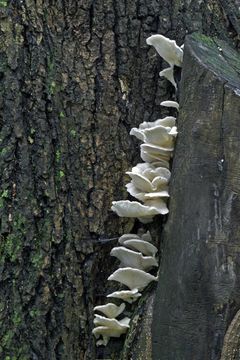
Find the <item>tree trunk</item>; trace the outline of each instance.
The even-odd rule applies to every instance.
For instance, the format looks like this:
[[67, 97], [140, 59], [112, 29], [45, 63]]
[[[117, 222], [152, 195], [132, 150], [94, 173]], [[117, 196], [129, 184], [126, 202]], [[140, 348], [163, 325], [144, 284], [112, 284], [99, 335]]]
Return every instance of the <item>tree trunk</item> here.
[[[186, 34], [197, 30], [207, 34], [220, 36], [234, 46], [238, 46], [239, 24], [239, 9], [237, 1], [212, 0], [206, 3], [162, 0], [119, 1], [107, 0], [29, 0], [15, 1], [0, 0], [0, 83], [0, 168], [1, 172], [0, 193], [1, 231], [0, 254], [1, 258], [0, 275], [0, 358], [5, 360], [52, 359], [96, 359], [102, 356], [99, 349], [96, 355], [92, 334], [93, 306], [104, 302], [107, 289], [106, 279], [116, 266], [108, 254], [118, 235], [139, 228], [139, 223], [126, 219], [120, 219], [110, 211], [111, 201], [127, 198], [124, 172], [140, 161], [137, 142], [129, 136], [130, 129], [143, 121], [153, 121], [168, 112], [160, 109], [159, 102], [172, 96], [174, 90], [157, 75], [163, 64], [145, 42], [146, 38], [153, 33], [162, 33], [182, 43]], [[109, 359], [115, 351], [118, 360], [122, 344], [121, 340], [110, 344], [107, 350]], [[162, 222], [158, 219], [150, 228], [159, 236]], [[135, 348], [129, 345], [129, 353]]]
[[[239, 266], [240, 256], [240, 229], [238, 217], [240, 213], [240, 203], [239, 199], [240, 189], [239, 175], [240, 169], [239, 147], [240, 141], [239, 117], [240, 109], [240, 68], [239, 55], [223, 42], [199, 35], [187, 37], [185, 42], [180, 95], [180, 108], [178, 120], [178, 138], [172, 171], [170, 214], [164, 230], [164, 243], [162, 261], [160, 268], [159, 282], [153, 316], [153, 359], [184, 360], [220, 359], [225, 334], [230, 323], [240, 308], [240, 270]], [[239, 314], [235, 319], [225, 346], [225, 359], [240, 359], [239, 327]]]

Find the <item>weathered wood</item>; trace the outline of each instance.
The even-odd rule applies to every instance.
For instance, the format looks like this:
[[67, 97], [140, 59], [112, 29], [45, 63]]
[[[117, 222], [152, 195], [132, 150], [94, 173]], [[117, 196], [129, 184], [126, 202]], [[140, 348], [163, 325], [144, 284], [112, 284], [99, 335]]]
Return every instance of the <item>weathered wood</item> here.
[[239, 310], [232, 321], [229, 326], [226, 334], [224, 338], [223, 349], [222, 348], [221, 360], [239, 360], [240, 358], [240, 310]]
[[240, 145], [240, 64], [239, 55], [224, 43], [196, 34], [187, 38], [185, 44], [180, 96], [180, 112], [178, 120], [179, 133], [175, 153], [172, 172], [170, 210], [169, 216], [164, 232], [164, 242], [159, 281], [154, 309], [153, 338], [153, 359], [166, 360], [185, 360], [220, 359], [224, 336], [231, 321], [240, 307], [240, 226], [239, 222], [240, 210], [240, 159], [239, 155]]

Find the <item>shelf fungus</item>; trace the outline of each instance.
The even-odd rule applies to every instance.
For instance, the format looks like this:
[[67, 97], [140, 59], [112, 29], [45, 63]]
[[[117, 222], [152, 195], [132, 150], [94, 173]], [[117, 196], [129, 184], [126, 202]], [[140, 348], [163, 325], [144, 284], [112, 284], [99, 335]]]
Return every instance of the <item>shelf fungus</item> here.
[[[143, 142], [140, 146], [140, 156], [145, 163], [139, 163], [126, 173], [132, 179], [126, 185], [128, 193], [139, 201], [133, 201], [127, 200], [113, 201], [111, 209], [121, 217], [137, 218], [144, 224], [151, 222], [155, 215], [164, 215], [168, 213], [167, 202], [169, 197], [168, 186], [171, 175], [169, 169], [177, 134], [176, 117], [168, 116], [151, 122], [144, 121], [138, 128], [132, 128], [130, 134]], [[153, 281], [157, 281], [158, 277], [148, 273], [158, 267], [158, 262], [156, 256], [158, 249], [151, 243], [152, 239], [149, 231], [143, 234], [124, 234], [118, 240], [119, 246], [114, 247], [109, 255], [116, 257], [120, 262], [119, 269], [108, 277], [108, 281], [115, 281], [129, 288], [110, 293], [106, 297], [124, 301], [119, 305], [109, 303], [95, 307], [94, 310], [104, 315], [95, 314], [93, 333], [97, 340], [97, 345], [106, 345], [111, 337], [119, 337], [128, 331], [130, 319], [126, 317], [119, 320], [115, 319], [125, 311], [125, 303], [131, 304], [137, 301], [141, 296], [141, 292]], [[170, 66], [160, 72], [160, 76], [164, 76], [177, 90], [177, 84], [174, 78], [174, 66], [182, 67], [183, 49], [177, 45], [175, 41], [160, 35], [153, 35], [147, 39], [147, 44], [154, 46], [157, 51], [164, 60], [168, 62]], [[161, 105], [179, 110], [179, 105], [176, 101], [168, 100], [161, 102]]]
[[136, 301], [140, 298], [142, 294], [139, 291], [138, 293], [138, 289], [133, 289], [131, 290], [124, 290], [116, 291], [112, 293], [107, 295], [107, 297], [111, 298], [115, 298], [120, 299], [130, 304], [131, 304]]
[[183, 56], [183, 50], [177, 45], [175, 40], [171, 40], [168, 38], [162, 35], [157, 34], [149, 37], [146, 41], [148, 45], [152, 45], [156, 50], [161, 57], [172, 66], [176, 65], [176, 66], [180, 67], [182, 66]]
[[124, 246], [125, 246], [131, 249], [136, 250], [140, 252], [146, 256], [155, 256], [158, 250], [155, 246], [146, 241], [142, 240], [134, 239], [129, 239], [124, 242]]
[[161, 199], [155, 199], [153, 200], [146, 200], [144, 204], [144, 205], [136, 201], [122, 200], [118, 201], [114, 201], [113, 200], [111, 209], [116, 212], [118, 216], [123, 217], [127, 217], [138, 218], [141, 222], [146, 223], [151, 222], [153, 217], [154, 216], [159, 214], [164, 215], [168, 213], [169, 212], [166, 203]]
[[118, 307], [116, 304], [110, 303], [105, 304], [107, 305], [102, 305], [94, 307], [94, 311], [97, 311], [102, 313], [109, 318], [115, 318], [121, 314], [125, 309], [126, 305], [123, 303], [121, 303]]
[[108, 280], [116, 281], [127, 286], [130, 290], [137, 289], [141, 291], [142, 290], [150, 283], [153, 281], [157, 281], [159, 277], [156, 277], [150, 274], [143, 271], [144, 270], [135, 269], [128, 267], [124, 268], [121, 268], [117, 270], [111, 275], [109, 276]]
[[158, 267], [158, 263], [155, 257], [153, 256], [146, 256], [142, 255], [142, 253], [123, 247], [119, 246], [121, 247], [115, 247], [111, 250], [110, 255], [116, 257], [121, 263], [120, 262], [120, 267], [129, 267], [134, 268], [145, 271], [148, 271], [154, 267]]
[[[111, 319], [106, 318], [99, 315], [95, 315], [94, 323], [95, 327], [92, 332], [98, 341], [96, 343], [97, 346], [104, 345], [105, 347], [108, 343], [111, 337], [117, 338], [126, 333], [129, 328], [129, 326], [130, 318], [127, 317], [121, 320]], [[102, 339], [98, 338], [102, 337]]]
[[159, 72], [159, 76], [162, 77], [166, 78], [175, 88], [176, 89], [177, 89], [177, 85], [175, 79], [174, 80], [173, 66], [172, 66], [170, 67], [169, 67]]
[[170, 107], [172, 107], [178, 110], [179, 110], [179, 104], [175, 101], [164, 101], [160, 103], [161, 106]]

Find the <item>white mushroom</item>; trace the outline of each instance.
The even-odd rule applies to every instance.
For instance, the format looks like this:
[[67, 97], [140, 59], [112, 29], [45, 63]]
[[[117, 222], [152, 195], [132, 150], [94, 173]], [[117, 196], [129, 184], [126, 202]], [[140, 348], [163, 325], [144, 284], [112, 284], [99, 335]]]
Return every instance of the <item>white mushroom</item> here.
[[165, 202], [161, 199], [156, 199], [158, 200], [147, 200], [144, 205], [138, 202], [134, 201], [132, 202], [128, 200], [113, 201], [111, 209], [116, 212], [118, 216], [123, 217], [133, 217], [138, 218], [151, 217], [155, 215], [160, 214], [164, 215], [168, 213], [168, 209]]
[[141, 150], [141, 154], [140, 155], [143, 161], [145, 161], [151, 163], [155, 163], [157, 161], [159, 163], [161, 163], [161, 166], [167, 168], [165, 169], [169, 169], [169, 161], [164, 159], [160, 159], [159, 156], [151, 154], [145, 151], [144, 152], [142, 148]]
[[160, 119], [155, 120], [157, 121], [151, 122], [144, 122], [139, 125], [139, 128], [132, 128], [130, 132], [130, 135], [133, 135], [142, 140], [142, 130], [143, 130], [155, 127], [159, 125], [167, 127], [171, 127], [175, 126], [176, 122], [176, 117], [171, 116], [167, 116], [167, 117]]
[[129, 267], [130, 268], [124, 268], [116, 270], [113, 274], [109, 276], [108, 280], [111, 280], [119, 282], [125, 285], [130, 289], [132, 290], [134, 289], [143, 290], [150, 282], [159, 280], [158, 279], [158, 278], [150, 274], [138, 269], [134, 269]]
[[178, 110], [179, 110], [179, 104], [177, 102], [173, 101], [164, 101], [159, 104], [166, 107], [172, 107]]
[[155, 157], [155, 159], [162, 159], [166, 161], [169, 161], [172, 155], [174, 148], [167, 148], [167, 149], [161, 146], [159, 146], [152, 144], [145, 144], [145, 143], [140, 145], [141, 151], [142, 151], [153, 157]]
[[158, 250], [156, 247], [147, 241], [135, 239], [130, 239], [125, 241], [124, 241], [123, 245], [130, 248], [134, 250], [140, 251], [142, 253], [147, 256], [155, 256]]
[[121, 299], [126, 302], [131, 304], [139, 299], [139, 296], [140, 298], [142, 294], [138, 292], [138, 289], [135, 289], [131, 290], [123, 290], [114, 292], [106, 296], [108, 297]]
[[173, 67], [169, 67], [159, 72], [159, 76], [162, 77], [166, 78], [169, 82], [171, 82], [173, 86], [174, 86], [176, 90], [177, 89], [177, 85], [174, 78]]
[[174, 143], [174, 139], [171, 127], [167, 127], [159, 125], [158, 126], [148, 129], [143, 130], [144, 138], [144, 142], [147, 143], [154, 144], [163, 147], [167, 149], [173, 150]]
[[125, 326], [129, 327], [128, 325], [130, 321], [130, 319], [129, 318], [125, 318], [121, 320], [119, 320], [112, 318], [107, 318], [103, 316], [96, 314], [95, 313], [95, 317], [93, 321], [96, 326], [105, 326], [113, 328], [117, 328], [120, 323], [121, 326]]
[[130, 134], [135, 136], [142, 141], [146, 143], [154, 144], [160, 146], [161, 146], [167, 149], [171, 148], [172, 151], [173, 149], [174, 141], [174, 137], [172, 132], [172, 128], [170, 127], [159, 125], [157, 125], [154, 127], [143, 129], [139, 129], [133, 128]]
[[169, 197], [169, 195], [168, 190], [157, 191], [153, 192], [143, 192], [136, 188], [132, 182], [131, 182], [127, 184], [126, 185], [127, 191], [134, 197], [139, 200], [144, 202], [144, 201], [155, 198], [164, 198]]
[[132, 182], [136, 188], [144, 192], [150, 192], [154, 190], [152, 183], [148, 178], [143, 175], [139, 174], [141, 173], [131, 172], [126, 172], [126, 174], [127, 174], [131, 177], [132, 181]]
[[171, 66], [175, 65], [181, 67], [183, 58], [183, 50], [176, 44], [175, 40], [171, 40], [168, 38], [162, 35], [157, 34], [149, 37], [146, 41], [148, 45], [152, 45], [163, 59], [168, 62]]
[[94, 311], [98, 311], [102, 313], [109, 318], [115, 318], [121, 314], [125, 309], [125, 304], [123, 303], [118, 306], [116, 304], [110, 303], [105, 304], [107, 305], [102, 305], [94, 307]]
[[136, 234], [125, 234], [121, 236], [118, 240], [119, 243], [121, 244], [125, 243], [123, 242], [130, 239], [140, 239], [140, 237]]
[[95, 327], [92, 331], [97, 340], [101, 335], [103, 339], [104, 340], [98, 340], [96, 344], [97, 344], [97, 346], [101, 345], [105, 345], [106, 346], [111, 336], [117, 338], [126, 333], [129, 327], [130, 318], [125, 318], [121, 320], [112, 319], [108, 319], [103, 317], [97, 316], [98, 317], [94, 319], [94, 324], [100, 326]]
[[115, 257], [120, 260], [121, 264], [120, 263], [120, 267], [129, 267], [142, 270], [147, 271], [154, 267], [158, 267], [158, 264], [156, 259], [152, 256], [144, 256], [139, 252], [134, 251], [129, 249], [125, 247], [119, 246], [121, 247], [115, 247], [111, 250], [110, 255]]
[[139, 174], [145, 177], [151, 181], [152, 181], [157, 177], [161, 177], [164, 179], [164, 183], [167, 184], [170, 179], [171, 173], [169, 170], [164, 167], [161, 166], [161, 162], [156, 162], [151, 164], [149, 163], [140, 163], [133, 167], [131, 172], [125, 172], [131, 176], [131, 174]]

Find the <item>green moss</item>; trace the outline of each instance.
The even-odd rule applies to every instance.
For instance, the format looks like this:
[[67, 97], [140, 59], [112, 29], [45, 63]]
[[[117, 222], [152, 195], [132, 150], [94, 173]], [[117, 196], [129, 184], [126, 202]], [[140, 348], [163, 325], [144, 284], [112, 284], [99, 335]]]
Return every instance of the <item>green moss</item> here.
[[4, 204], [4, 199], [7, 199], [9, 196], [9, 192], [8, 190], [4, 190], [0, 196], [0, 208], [3, 208]]
[[22, 240], [14, 235], [15, 234], [9, 234], [5, 240], [4, 251], [5, 255], [6, 255], [10, 258], [11, 262], [13, 262], [18, 258], [22, 245]]
[[[239, 54], [225, 42], [215, 38], [211, 38], [199, 33], [195, 33], [191, 35], [192, 39], [196, 41], [195, 45], [198, 55], [201, 59], [201, 62], [217, 75], [223, 79], [227, 80], [227, 82], [239, 87], [240, 77], [239, 79], [240, 63]], [[199, 46], [199, 43], [203, 45], [204, 46]]]
[[44, 261], [44, 257], [42, 253], [40, 253], [41, 249], [38, 249], [37, 253], [32, 253], [31, 256], [31, 261], [35, 268], [39, 269], [43, 267], [42, 266]]
[[7, 7], [8, 5], [6, 0], [0, 0], [0, 7]]
[[70, 135], [74, 137], [76, 137], [77, 133], [77, 131], [73, 129], [70, 130]]
[[8, 198], [8, 195], [9, 191], [8, 190], [4, 190], [2, 193], [1, 197], [4, 198]]
[[25, 227], [26, 221], [25, 217], [20, 214], [19, 213], [17, 217], [16, 215], [14, 222], [13, 221], [14, 229], [14, 230], [18, 230], [22, 232], [23, 231]]
[[40, 316], [40, 311], [37, 309], [32, 309], [30, 312], [30, 316], [33, 318], [35, 318], [39, 316]]
[[194, 38], [198, 41], [200, 41], [205, 44], [209, 46], [211, 46], [215, 47], [216, 45], [213, 39], [213, 38], [207, 36], [203, 34], [197, 33], [195, 33], [191, 36]]
[[53, 81], [50, 83], [49, 92], [52, 96], [55, 92], [56, 94], [56, 85], [55, 81]]
[[61, 153], [60, 150], [57, 150], [56, 153], [56, 162], [60, 163], [59, 162], [61, 157]]
[[9, 329], [3, 337], [2, 336], [1, 342], [1, 346], [5, 347], [10, 348], [11, 343], [14, 336], [14, 332], [10, 330]]
[[65, 175], [64, 171], [62, 170], [60, 170], [59, 173], [59, 177], [60, 179], [64, 177]]
[[0, 155], [3, 156], [7, 153], [7, 149], [5, 148], [4, 148], [0, 150]]
[[62, 110], [59, 114], [60, 119], [61, 118], [65, 118], [65, 115], [63, 111]]
[[14, 314], [12, 318], [12, 320], [15, 326], [19, 325], [22, 321], [22, 315], [15, 310]]

